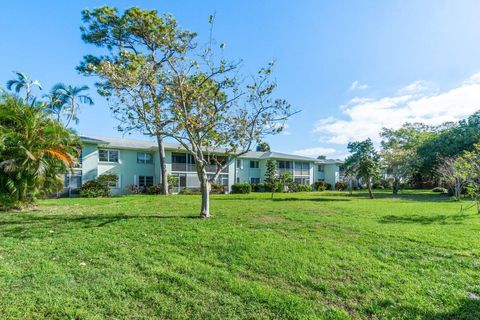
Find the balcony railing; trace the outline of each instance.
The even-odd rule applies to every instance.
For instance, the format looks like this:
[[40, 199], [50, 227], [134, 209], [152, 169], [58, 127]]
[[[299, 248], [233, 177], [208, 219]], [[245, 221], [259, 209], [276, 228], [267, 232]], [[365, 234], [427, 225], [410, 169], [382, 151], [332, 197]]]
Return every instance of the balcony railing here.
[[[172, 163], [172, 171], [189, 172], [196, 172], [196, 167], [194, 164], [178, 163]], [[209, 173], [215, 173], [217, 169], [217, 165], [208, 165], [205, 170]], [[221, 171], [223, 173], [228, 173], [229, 171], [228, 166]]]

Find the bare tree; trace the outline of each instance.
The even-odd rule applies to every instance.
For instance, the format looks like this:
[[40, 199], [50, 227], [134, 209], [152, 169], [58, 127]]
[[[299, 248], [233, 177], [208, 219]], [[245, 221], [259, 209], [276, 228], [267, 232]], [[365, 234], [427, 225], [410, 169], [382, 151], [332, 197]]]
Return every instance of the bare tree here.
[[457, 199], [460, 199], [463, 187], [464, 187], [467, 181], [467, 173], [462, 169], [458, 166], [456, 157], [444, 157], [438, 159], [438, 164], [435, 170], [436, 175], [444, 182], [446, 183], [449, 188], [453, 188], [454, 197]]

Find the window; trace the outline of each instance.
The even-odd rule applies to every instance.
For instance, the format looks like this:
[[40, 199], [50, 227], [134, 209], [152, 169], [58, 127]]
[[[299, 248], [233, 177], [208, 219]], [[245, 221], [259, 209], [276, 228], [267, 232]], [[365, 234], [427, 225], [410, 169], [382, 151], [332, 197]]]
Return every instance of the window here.
[[236, 183], [240, 183], [240, 177], [237, 177], [236, 179]]
[[98, 153], [99, 155], [99, 161], [102, 162], [114, 162], [118, 163], [119, 161], [119, 151], [117, 150], [111, 150], [103, 149], [99, 149]]
[[238, 169], [243, 169], [243, 161], [239, 159], [236, 160], [236, 165]]
[[116, 181], [108, 181], [108, 187], [111, 188], [120, 188], [121, 186], [121, 179], [120, 175], [116, 175], [117, 178]]
[[292, 167], [292, 162], [290, 161], [279, 160], [278, 163], [278, 168], [281, 169], [291, 169]]
[[252, 178], [254, 177], [250, 178], [250, 183], [255, 184], [261, 183], [260, 182], [260, 178]]
[[250, 168], [259, 168], [259, 161], [252, 161], [254, 160], [250, 161]]
[[152, 164], [153, 162], [153, 157], [152, 153], [137, 152], [137, 163], [148, 164]]
[[305, 178], [297, 177], [294, 179], [295, 183], [305, 185], [310, 185], [310, 180], [309, 178]]
[[325, 165], [322, 164], [318, 165], [318, 172], [324, 172], [324, 166]]
[[153, 176], [139, 176], [138, 182], [138, 186], [141, 187], [145, 187], [152, 186], [153, 184]]

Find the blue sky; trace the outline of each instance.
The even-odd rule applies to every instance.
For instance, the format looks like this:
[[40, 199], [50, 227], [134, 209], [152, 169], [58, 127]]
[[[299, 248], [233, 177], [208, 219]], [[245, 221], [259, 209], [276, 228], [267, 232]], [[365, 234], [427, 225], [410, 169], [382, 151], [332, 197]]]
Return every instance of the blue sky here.
[[[107, 4], [123, 9], [134, 5], [173, 14], [184, 28], [195, 31], [204, 36], [208, 33], [208, 16], [216, 11], [215, 39], [226, 44], [226, 55], [245, 59], [245, 73], [252, 72], [273, 58], [277, 60], [275, 76], [279, 86], [277, 95], [287, 99], [302, 112], [290, 120], [285, 134], [273, 137], [268, 140], [274, 150], [314, 156], [324, 153], [331, 157], [342, 157], [346, 153], [345, 146], [348, 141], [371, 137], [378, 143], [378, 131], [382, 126], [397, 127], [406, 121], [422, 121], [433, 124], [460, 119], [480, 108], [480, 1], [427, 1], [313, 1], [163, 1], [108, 1]], [[77, 130], [82, 133], [119, 136], [115, 130], [116, 122], [111, 116], [107, 103], [93, 91], [94, 79], [82, 77], [74, 69], [84, 55], [95, 51], [80, 40], [80, 12], [83, 8], [104, 5], [105, 1], [32, 1], [4, 1], [0, 11], [0, 31], [2, 35], [0, 57], [0, 82], [3, 86], [12, 76], [11, 70], [22, 71], [41, 81], [46, 90], [58, 82], [77, 85], [88, 84], [96, 105], [83, 107]]]

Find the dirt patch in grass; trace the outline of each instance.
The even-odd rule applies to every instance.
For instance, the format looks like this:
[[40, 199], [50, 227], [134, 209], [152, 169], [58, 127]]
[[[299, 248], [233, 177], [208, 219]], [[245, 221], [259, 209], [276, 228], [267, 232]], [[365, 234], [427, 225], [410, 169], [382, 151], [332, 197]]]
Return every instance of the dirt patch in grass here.
[[257, 223], [262, 224], [272, 224], [277, 223], [288, 222], [288, 218], [287, 220], [285, 217], [277, 215], [264, 215], [256, 217], [255, 217], [254, 221]]

